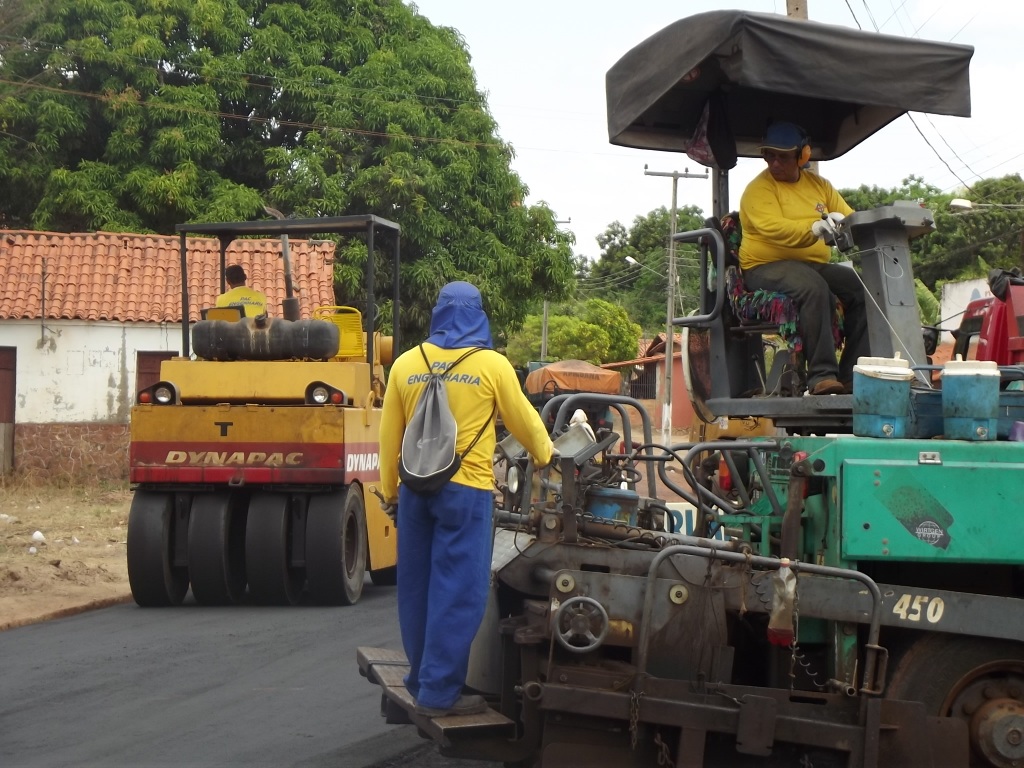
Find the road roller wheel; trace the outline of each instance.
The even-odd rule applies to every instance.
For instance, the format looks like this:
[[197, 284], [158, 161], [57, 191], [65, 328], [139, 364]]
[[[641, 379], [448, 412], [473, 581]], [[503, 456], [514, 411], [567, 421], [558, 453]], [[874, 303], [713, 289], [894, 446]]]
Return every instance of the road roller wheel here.
[[173, 545], [177, 521], [174, 512], [174, 494], [135, 491], [130, 510], [127, 535], [127, 564], [130, 588], [137, 605], [145, 607], [175, 606], [181, 603], [188, 589], [189, 579], [187, 568], [173, 565]]
[[196, 495], [192, 503], [188, 535], [188, 568], [193, 594], [198, 602], [209, 605], [228, 605], [240, 602], [244, 595], [246, 583], [245, 554], [245, 530], [246, 526], [244, 497], [233, 493], [206, 493]]
[[250, 594], [257, 602], [272, 605], [295, 605], [302, 594], [303, 575], [300, 569], [290, 567], [291, 533], [289, 496], [284, 494], [261, 493], [253, 495], [249, 507], [245, 546]]
[[344, 491], [311, 496], [307, 519], [306, 542], [306, 558], [307, 586], [311, 596], [317, 603], [331, 605], [353, 605], [359, 600], [363, 587], [367, 558], [366, 552], [367, 540], [365, 513], [362, 492], [358, 485], [352, 484]]
[[893, 672], [885, 692], [886, 697], [923, 702], [929, 714], [960, 719], [966, 723], [970, 738], [972, 768], [1009, 768], [1024, 764], [1024, 644], [1002, 640], [935, 634], [917, 641], [902, 655]]

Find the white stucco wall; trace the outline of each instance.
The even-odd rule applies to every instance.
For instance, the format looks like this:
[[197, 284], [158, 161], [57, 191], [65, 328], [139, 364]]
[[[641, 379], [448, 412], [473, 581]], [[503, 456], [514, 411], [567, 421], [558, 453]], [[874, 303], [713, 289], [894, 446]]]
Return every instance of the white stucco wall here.
[[135, 396], [136, 356], [137, 351], [181, 351], [181, 324], [166, 324], [38, 320], [5, 320], [0, 323], [0, 346], [17, 348], [15, 423], [88, 422], [127, 423], [129, 410]]
[[[981, 298], [985, 298], [991, 295], [987, 280], [983, 278], [963, 281], [943, 284], [940, 306], [942, 325], [943, 329], [953, 329], [959, 326], [961, 319], [961, 315], [970, 301]], [[949, 332], [943, 332], [940, 342], [953, 342], [953, 337]]]

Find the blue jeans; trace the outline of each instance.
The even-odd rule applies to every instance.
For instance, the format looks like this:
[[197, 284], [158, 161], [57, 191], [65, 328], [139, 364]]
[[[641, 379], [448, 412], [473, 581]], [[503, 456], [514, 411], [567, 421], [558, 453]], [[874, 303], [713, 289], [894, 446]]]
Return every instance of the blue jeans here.
[[488, 598], [491, 560], [493, 492], [451, 482], [433, 496], [420, 495], [400, 485], [397, 529], [398, 541], [397, 590], [399, 620], [403, 645], [410, 666], [405, 685], [419, 705], [444, 709], [455, 703], [462, 691], [467, 673], [470, 648], [483, 616]]
[[[869, 355], [865, 298], [863, 286], [853, 267], [837, 264], [811, 263], [791, 260], [781, 260], [743, 271], [744, 283], [749, 290], [761, 289], [783, 293], [791, 297], [798, 309], [798, 326], [803, 339], [807, 370], [808, 389], [825, 379], [836, 379], [845, 384], [852, 382], [854, 365], [859, 357]], [[845, 342], [843, 351], [837, 365], [835, 343], [832, 331], [832, 320], [835, 296], [843, 303]]]

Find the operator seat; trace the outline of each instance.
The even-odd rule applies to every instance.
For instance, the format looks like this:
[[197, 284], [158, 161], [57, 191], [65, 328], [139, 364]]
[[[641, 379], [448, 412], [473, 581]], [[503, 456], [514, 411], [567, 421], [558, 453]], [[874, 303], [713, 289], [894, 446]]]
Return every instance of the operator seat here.
[[[739, 262], [739, 248], [742, 236], [739, 212], [733, 211], [719, 219], [712, 217], [705, 220], [706, 227], [717, 229], [722, 235], [726, 248], [725, 258], [727, 305], [731, 311], [730, 334], [734, 336], [758, 336], [762, 352], [774, 351], [772, 355], [762, 355], [753, 361], [757, 369], [762, 391], [736, 393], [737, 397], [754, 394], [801, 395], [806, 385], [806, 365], [802, 353], [804, 345], [798, 322], [798, 309], [792, 298], [781, 292], [762, 290], [748, 290], [744, 284]], [[832, 328], [837, 350], [841, 349], [844, 342], [842, 303], [835, 299]], [[772, 343], [773, 336], [780, 343]]]

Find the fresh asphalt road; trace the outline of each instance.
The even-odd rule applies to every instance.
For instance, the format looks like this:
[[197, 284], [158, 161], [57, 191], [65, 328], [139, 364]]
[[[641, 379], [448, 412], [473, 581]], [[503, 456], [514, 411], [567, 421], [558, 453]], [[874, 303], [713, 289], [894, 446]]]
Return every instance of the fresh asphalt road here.
[[357, 645], [400, 648], [393, 588], [375, 588], [368, 583], [359, 604], [346, 608], [242, 606], [215, 609], [188, 604], [176, 609], [141, 609], [131, 603], [0, 633], [0, 766], [7, 768], [199, 768], [230, 767], [361, 768], [408, 765], [462, 768], [495, 764], [445, 760], [409, 726], [388, 726], [379, 714], [380, 690], [359, 676], [355, 653]]

